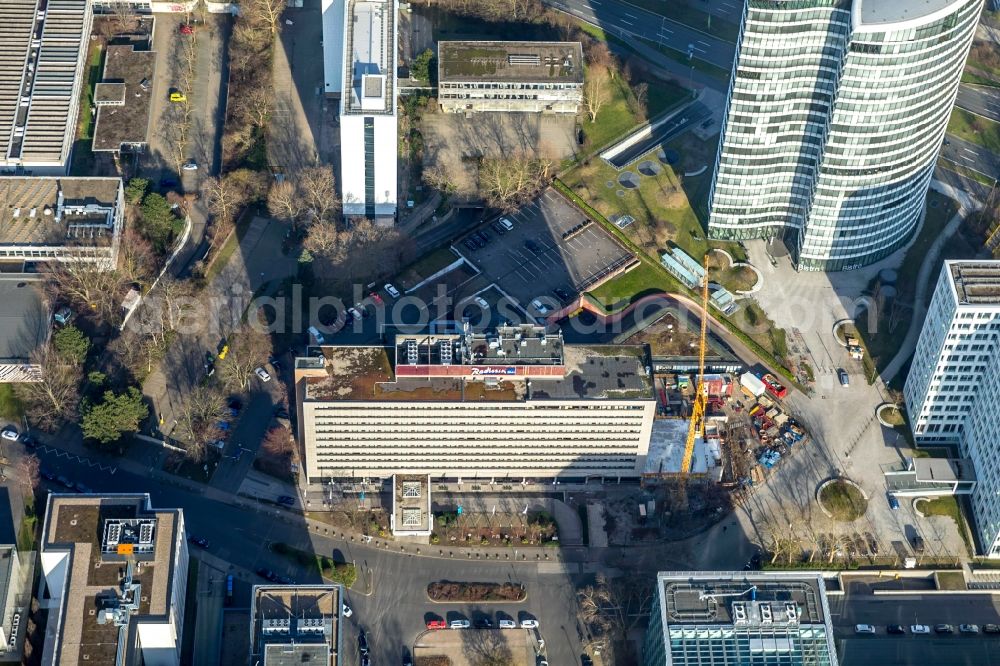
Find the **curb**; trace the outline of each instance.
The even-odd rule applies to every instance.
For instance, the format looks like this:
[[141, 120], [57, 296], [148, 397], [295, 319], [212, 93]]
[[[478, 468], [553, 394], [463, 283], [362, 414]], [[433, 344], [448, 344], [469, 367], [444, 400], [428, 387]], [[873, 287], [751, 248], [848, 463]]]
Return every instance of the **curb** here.
[[853, 487], [860, 492], [867, 504], [871, 500], [866, 492], [856, 483], [846, 477], [835, 477], [826, 480], [818, 486], [815, 492], [815, 499], [819, 507], [826, 517], [839, 522], [855, 522], [853, 521], [839, 521], [827, 510], [820, 499], [820, 496], [824, 488], [836, 482], [843, 482]]
[[[888, 402], [883, 402], [875, 408], [875, 417], [881, 425], [889, 429], [895, 429], [899, 427], [888, 423], [882, 418], [881, 413], [884, 408], [893, 408], [902, 415], [902, 411], [899, 406], [894, 403]], [[905, 418], [903, 425], [905, 425]]]

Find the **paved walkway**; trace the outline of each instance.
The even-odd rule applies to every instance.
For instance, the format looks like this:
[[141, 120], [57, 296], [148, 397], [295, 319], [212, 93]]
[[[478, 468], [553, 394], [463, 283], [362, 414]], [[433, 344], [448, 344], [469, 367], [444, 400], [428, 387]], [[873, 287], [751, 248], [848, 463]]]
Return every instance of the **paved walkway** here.
[[[952, 198], [958, 202], [959, 208], [942, 232], [934, 241], [925, 256], [918, 275], [910, 327], [905, 338], [896, 354], [881, 373], [881, 382], [889, 384], [913, 353], [921, 331], [926, 313], [926, 293], [932, 277], [931, 273], [940, 271], [942, 263], [939, 256], [944, 246], [957, 231], [967, 215], [979, 207], [979, 203], [967, 194], [948, 185], [935, 180], [931, 182], [933, 189]], [[919, 233], [919, 228], [914, 235]]]

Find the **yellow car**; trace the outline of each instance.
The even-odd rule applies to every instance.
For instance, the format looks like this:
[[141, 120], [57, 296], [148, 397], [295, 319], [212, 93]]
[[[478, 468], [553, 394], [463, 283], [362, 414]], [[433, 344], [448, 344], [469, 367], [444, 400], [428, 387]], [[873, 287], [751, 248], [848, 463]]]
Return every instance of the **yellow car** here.
[[182, 102], [186, 101], [186, 97], [183, 93], [177, 92], [171, 92], [169, 98], [171, 102]]
[[228, 345], [224, 345], [218, 355], [218, 358], [221, 360], [225, 359], [229, 351], [229, 347]]

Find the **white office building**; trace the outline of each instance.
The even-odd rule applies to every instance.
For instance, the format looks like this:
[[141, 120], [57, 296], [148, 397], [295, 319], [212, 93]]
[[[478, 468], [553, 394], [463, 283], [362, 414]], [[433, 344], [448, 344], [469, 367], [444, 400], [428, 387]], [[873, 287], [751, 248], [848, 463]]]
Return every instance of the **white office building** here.
[[724, 239], [783, 238], [800, 270], [847, 270], [877, 261], [905, 244], [921, 218], [926, 194], [982, 7], [982, 0], [798, 0], [794, 1], [748, 0], [735, 62], [710, 199], [710, 236]]
[[1000, 261], [947, 261], [940, 275], [916, 349], [904, 390], [907, 409], [917, 445], [951, 445], [974, 466], [977, 483], [972, 492], [972, 505], [981, 547], [990, 557], [1000, 557]]
[[397, 44], [396, 23], [397, 4], [395, 0], [349, 0], [346, 8], [344, 30], [343, 84], [341, 92], [340, 136], [341, 140], [341, 174], [343, 213], [346, 218], [368, 218], [382, 224], [394, 224], [397, 206], [397, 85], [395, 69]]
[[[516, 326], [483, 333], [397, 336], [392, 347], [352, 346], [322, 347], [323, 357], [296, 358], [295, 379], [307, 478], [313, 483], [331, 480], [386, 480], [396, 475], [444, 482], [478, 479], [502, 484], [638, 477], [645, 473], [656, 404], [646, 347], [626, 345], [564, 345], [561, 336], [533, 326]], [[427, 494], [418, 492], [401, 510], [401, 526], [407, 525], [404, 509], [420, 509]]]
[[89, 0], [3, 0], [0, 4], [0, 143], [0, 173], [60, 175], [68, 172], [76, 133], [77, 115], [92, 22], [92, 12]]

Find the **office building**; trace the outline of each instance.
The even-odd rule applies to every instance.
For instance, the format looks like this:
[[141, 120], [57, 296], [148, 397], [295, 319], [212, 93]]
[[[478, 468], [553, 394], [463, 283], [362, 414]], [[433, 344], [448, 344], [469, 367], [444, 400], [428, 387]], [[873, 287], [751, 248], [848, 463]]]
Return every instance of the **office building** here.
[[658, 574], [643, 658], [644, 666], [767, 666], [778, 664], [821, 666], [837, 666], [833, 629], [822, 575], [814, 573], [784, 572], [664, 572]]
[[258, 585], [253, 588], [251, 611], [251, 664], [262, 666], [300, 666], [305, 663], [320, 666], [337, 666], [342, 664], [343, 634], [341, 619], [343, 600], [343, 587], [339, 585]]
[[87, 262], [106, 268], [116, 267], [124, 212], [124, 194], [121, 178], [65, 177], [0, 177], [0, 266], [15, 272], [36, 271], [47, 262]]
[[440, 41], [438, 45], [438, 101], [445, 112], [467, 113], [487, 111], [512, 112], [577, 113], [582, 99], [583, 81], [583, 60], [582, 45], [578, 42]]
[[926, 195], [982, 7], [982, 0], [833, 0], [794, 2], [748, 0], [735, 62], [710, 199], [709, 234], [721, 239], [782, 238], [799, 270], [850, 270], [886, 257], [909, 241], [922, 215]]
[[977, 481], [971, 493], [974, 522], [981, 551], [991, 557], [1000, 557], [1000, 261], [946, 261], [937, 282], [904, 388], [904, 397], [916, 445], [950, 445], [971, 462], [973, 469], [965, 471], [964, 478]]
[[68, 173], [76, 132], [77, 115], [92, 22], [90, 0], [4, 0], [0, 5], [0, 136], [3, 148], [0, 158], [0, 173], [57, 175]]
[[0, 545], [0, 662], [20, 660], [31, 608], [31, 595], [34, 552], [28, 552], [26, 556], [19, 553], [16, 544]]
[[0, 311], [0, 383], [15, 383], [40, 380], [40, 368], [31, 357], [47, 340], [51, 331], [50, 314], [42, 292], [43, 282], [38, 275], [30, 276], [17, 273], [0, 277], [0, 302], [4, 306]]
[[182, 510], [178, 509], [153, 509], [148, 495], [49, 495], [41, 541], [42, 577], [38, 597], [43, 607], [49, 610], [42, 661], [43, 666], [140, 666], [174, 666], [179, 665], [189, 558]]
[[[113, 13], [123, 6], [137, 13], [189, 13], [198, 7], [200, 0], [91, 0], [95, 11], [106, 13]], [[209, 11], [229, 11], [226, 0], [216, 0], [211, 4], [222, 5], [222, 9], [215, 9], [209, 6]], [[207, 4], [212, 0], [205, 0]], [[288, 5], [294, 5], [290, 1]]]
[[345, 218], [367, 218], [384, 225], [394, 224], [397, 207], [397, 166], [398, 136], [396, 62], [397, 40], [396, 26], [397, 0], [347, 0], [344, 28], [344, 55], [342, 61], [343, 78], [340, 119], [342, 210]]
[[[459, 482], [463, 479], [510, 484], [540, 480], [637, 477], [644, 473], [656, 403], [645, 346], [564, 344], [560, 333], [548, 333], [540, 326], [515, 326], [484, 333], [397, 336], [393, 345], [322, 347], [323, 356], [296, 359], [295, 381], [307, 476], [311, 482], [366, 479], [387, 480], [395, 474], [429, 476], [437, 482]], [[414, 498], [416, 508], [424, 498]]]

